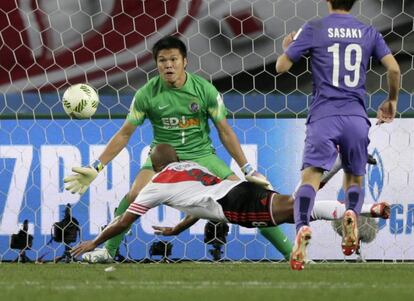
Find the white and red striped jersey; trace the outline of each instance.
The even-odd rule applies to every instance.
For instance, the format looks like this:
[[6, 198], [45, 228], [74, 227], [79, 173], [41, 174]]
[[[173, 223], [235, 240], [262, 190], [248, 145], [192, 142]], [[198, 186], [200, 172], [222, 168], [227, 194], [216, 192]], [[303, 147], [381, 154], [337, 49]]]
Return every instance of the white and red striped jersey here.
[[182, 162], [175, 162], [170, 164], [160, 172], [155, 175], [139, 194], [135, 200], [126, 211], [138, 215], [143, 215], [150, 209], [163, 204], [172, 207], [195, 217], [216, 221], [228, 222], [224, 214], [221, 205], [216, 201], [223, 197], [234, 187], [243, 181], [238, 181], [222, 180], [213, 175], [205, 168], [194, 162], [184, 161]]

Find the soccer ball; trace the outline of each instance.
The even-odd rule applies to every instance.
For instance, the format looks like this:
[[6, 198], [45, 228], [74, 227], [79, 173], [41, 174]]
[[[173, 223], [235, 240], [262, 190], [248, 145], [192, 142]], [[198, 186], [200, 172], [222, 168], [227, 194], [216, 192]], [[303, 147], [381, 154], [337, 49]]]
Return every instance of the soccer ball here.
[[90, 86], [86, 84], [76, 84], [69, 87], [64, 93], [62, 99], [63, 108], [68, 115], [73, 118], [80, 119], [90, 118], [96, 111], [99, 103], [99, 98], [95, 90]]

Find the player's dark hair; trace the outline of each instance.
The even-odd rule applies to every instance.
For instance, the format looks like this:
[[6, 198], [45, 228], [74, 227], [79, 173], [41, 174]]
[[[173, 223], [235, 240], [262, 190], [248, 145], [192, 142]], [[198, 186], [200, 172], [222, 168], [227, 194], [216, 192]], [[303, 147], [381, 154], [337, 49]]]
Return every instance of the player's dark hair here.
[[328, 0], [331, 4], [332, 5], [332, 9], [336, 10], [337, 9], [348, 11], [350, 11], [352, 8], [354, 4], [357, 0]]
[[157, 61], [158, 55], [158, 54], [161, 50], [170, 49], [178, 49], [183, 57], [184, 58], [188, 57], [187, 56], [187, 49], [185, 44], [178, 38], [174, 36], [167, 36], [163, 38], [162, 38], [155, 43], [152, 49], [153, 57], [155, 61]]
[[150, 156], [152, 163], [152, 164], [154, 171], [159, 172], [169, 164], [174, 162], [178, 162], [179, 160], [175, 149], [170, 145], [165, 143], [162, 143], [157, 145], [152, 148], [150, 152]]

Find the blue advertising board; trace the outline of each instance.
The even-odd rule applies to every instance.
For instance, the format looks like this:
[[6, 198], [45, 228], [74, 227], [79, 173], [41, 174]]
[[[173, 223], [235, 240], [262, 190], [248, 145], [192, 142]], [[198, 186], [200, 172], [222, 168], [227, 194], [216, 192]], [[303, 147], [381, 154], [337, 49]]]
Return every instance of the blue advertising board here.
[[[30, 259], [41, 257], [45, 260], [50, 260], [63, 252], [63, 245], [50, 241], [51, 225], [63, 218], [64, 207], [69, 202], [72, 206], [73, 215], [80, 223], [82, 240], [93, 238], [99, 231], [100, 227], [105, 225], [113, 218], [113, 210], [118, 204], [139, 170], [141, 162], [147, 152], [146, 146], [150, 144], [152, 137], [152, 126], [147, 122], [138, 130], [131, 139], [126, 152], [119, 155], [117, 168], [112, 162], [106, 169], [106, 178], [98, 183], [80, 198], [64, 190], [63, 178], [69, 174], [72, 166], [88, 164], [95, 159], [104, 146], [122, 124], [124, 120], [0, 120], [0, 218], [0, 255], [3, 260], [13, 260], [17, 254], [17, 250], [11, 250], [9, 244], [10, 235], [17, 232], [25, 219], [29, 222], [29, 231], [34, 237], [32, 250], [27, 252]], [[258, 167], [259, 171], [268, 176], [275, 188], [282, 193], [292, 193], [298, 178], [301, 149], [300, 144], [304, 134], [303, 120], [247, 119], [237, 119], [228, 121], [234, 129], [252, 164]], [[124, 241], [120, 250], [122, 254], [138, 260], [147, 257], [151, 243], [160, 239], [173, 241], [172, 257], [188, 259], [209, 259], [208, 247], [204, 243], [202, 224], [198, 230], [186, 231], [177, 237], [169, 238], [155, 236], [150, 229], [152, 224], [158, 223], [172, 225], [184, 217], [171, 208], [162, 207], [154, 209], [149, 218], [138, 221]], [[223, 256], [224, 258], [253, 260], [268, 259], [280, 259], [281, 255], [255, 231], [232, 225]], [[212, 130], [212, 138], [218, 154], [228, 164], [235, 168], [235, 172], [240, 172], [219, 141], [216, 131]], [[290, 226], [283, 226], [290, 236], [294, 235]]]

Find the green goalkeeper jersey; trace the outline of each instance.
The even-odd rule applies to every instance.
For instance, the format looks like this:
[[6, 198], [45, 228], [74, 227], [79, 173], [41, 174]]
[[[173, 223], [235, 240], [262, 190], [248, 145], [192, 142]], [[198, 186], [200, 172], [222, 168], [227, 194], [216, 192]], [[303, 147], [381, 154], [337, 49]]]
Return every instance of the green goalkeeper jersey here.
[[187, 72], [187, 78], [183, 87], [179, 88], [172, 88], [167, 86], [159, 76], [154, 77], [145, 85], [136, 92], [127, 117], [128, 122], [139, 127], [147, 117], [150, 121], [153, 128], [154, 137], [151, 147], [161, 143], [167, 143], [173, 146], [182, 160], [189, 160], [211, 154], [214, 152], [209, 134], [210, 130], [208, 122], [209, 117], [215, 123], [220, 121], [225, 118], [227, 112], [220, 94], [213, 85], [203, 78]]

